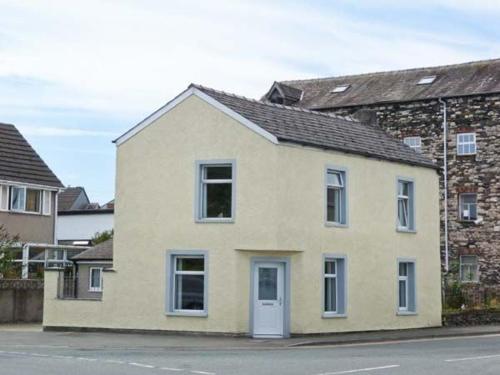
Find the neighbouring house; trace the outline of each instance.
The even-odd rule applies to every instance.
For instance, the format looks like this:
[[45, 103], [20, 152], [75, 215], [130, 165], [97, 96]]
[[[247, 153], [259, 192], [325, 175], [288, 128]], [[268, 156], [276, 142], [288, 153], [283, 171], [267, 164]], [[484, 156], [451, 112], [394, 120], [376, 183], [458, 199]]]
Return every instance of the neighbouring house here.
[[60, 298], [58, 291], [63, 273], [46, 270], [44, 329], [125, 329], [238, 334], [256, 337], [284, 337], [294, 334], [301, 334], [439, 326], [441, 322], [441, 289], [439, 243], [439, 178], [436, 165], [424, 155], [415, 152], [377, 126], [370, 126], [353, 119], [252, 100], [192, 84], [188, 89], [117, 139], [116, 211], [113, 246], [113, 272], [102, 272], [102, 298], [92, 301]]
[[56, 218], [56, 200], [57, 194], [63, 186], [61, 182], [22, 135], [14, 125], [0, 123], [0, 224], [4, 226], [10, 235], [18, 235], [20, 240], [20, 248], [19, 255], [15, 261], [19, 266], [23, 278], [39, 275], [43, 275], [43, 269], [45, 262], [45, 245], [55, 245]]
[[113, 230], [113, 221], [114, 211], [113, 200], [100, 207], [98, 203], [91, 203], [83, 187], [68, 187], [58, 195], [58, 215], [57, 238], [57, 243], [61, 245], [91, 245], [91, 239], [98, 233]]
[[113, 241], [111, 238], [72, 257], [73, 266], [64, 270], [59, 270], [60, 275], [59, 280], [60, 284], [58, 294], [59, 298], [101, 300], [103, 289], [103, 272], [110, 270], [112, 268], [113, 254]]
[[281, 103], [326, 113], [356, 117], [376, 124], [420, 154], [429, 157], [441, 167], [441, 244], [442, 262], [445, 275], [461, 282], [472, 303], [483, 302], [487, 295], [500, 297], [500, 82], [500, 59], [453, 65], [314, 79], [275, 82], [263, 99], [276, 103]]
[[19, 235], [22, 242], [33, 242], [55, 244], [55, 227], [56, 215], [55, 204], [57, 192], [64, 186], [17, 129], [14, 125], [0, 123], [0, 221], [12, 235]]

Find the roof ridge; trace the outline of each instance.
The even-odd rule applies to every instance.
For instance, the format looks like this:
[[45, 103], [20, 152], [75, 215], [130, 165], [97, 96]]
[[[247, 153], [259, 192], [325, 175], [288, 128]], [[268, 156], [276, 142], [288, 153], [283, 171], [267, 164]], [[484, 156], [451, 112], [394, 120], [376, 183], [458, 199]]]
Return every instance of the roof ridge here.
[[317, 81], [323, 81], [334, 80], [344, 78], [360, 77], [378, 75], [394, 73], [413, 72], [421, 70], [432, 69], [440, 69], [447, 68], [458, 67], [496, 61], [500, 62], [500, 58], [494, 58], [490, 59], [486, 59], [466, 62], [464, 63], [447, 64], [434, 66], [429, 66], [413, 68], [401, 69], [397, 69], [384, 71], [380, 71], [364, 73], [333, 76], [314, 78], [304, 79], [290, 80], [278, 81], [278, 83], [286, 84], [295, 83], [301, 83]]
[[197, 88], [202, 90], [206, 90], [225, 95], [235, 98], [259, 104], [277, 108], [289, 110], [317, 115], [325, 117], [337, 119], [359, 123], [360, 121], [350, 116], [342, 116], [330, 113], [321, 112], [313, 110], [306, 109], [302, 107], [298, 107], [290, 106], [268, 102], [250, 98], [232, 93], [229, 93], [221, 90], [217, 90], [212, 88], [197, 84], [192, 83], [189, 87]]

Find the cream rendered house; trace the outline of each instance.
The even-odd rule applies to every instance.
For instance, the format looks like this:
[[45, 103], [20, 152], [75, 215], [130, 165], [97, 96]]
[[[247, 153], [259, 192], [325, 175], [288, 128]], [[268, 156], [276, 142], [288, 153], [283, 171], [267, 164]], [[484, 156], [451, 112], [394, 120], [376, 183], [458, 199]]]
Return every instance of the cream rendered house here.
[[191, 84], [188, 89], [116, 140], [117, 166], [113, 270], [103, 273], [103, 295], [100, 301], [81, 301], [57, 299], [57, 280], [60, 272], [46, 271], [44, 325], [46, 329], [129, 329], [241, 334], [257, 337], [283, 337], [300, 334], [439, 326], [441, 322], [438, 175], [434, 164], [376, 127], [339, 117], [251, 100]]

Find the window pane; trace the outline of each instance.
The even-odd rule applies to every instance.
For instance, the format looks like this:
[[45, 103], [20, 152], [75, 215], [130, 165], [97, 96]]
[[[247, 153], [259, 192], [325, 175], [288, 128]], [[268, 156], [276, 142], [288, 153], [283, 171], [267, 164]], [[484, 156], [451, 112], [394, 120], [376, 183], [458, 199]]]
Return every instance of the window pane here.
[[334, 222], [341, 222], [340, 213], [341, 189], [336, 188], [327, 188], [327, 221]]
[[12, 197], [11, 204], [11, 208], [15, 210], [24, 210], [24, 191], [22, 188], [12, 187], [11, 190]]
[[336, 312], [337, 310], [337, 297], [336, 282], [337, 282], [336, 278], [325, 278], [325, 311], [328, 312]]
[[399, 263], [399, 275], [402, 276], [408, 276], [408, 264], [406, 263]]
[[232, 193], [232, 184], [206, 184], [205, 187], [206, 194], [205, 201], [205, 217], [210, 218], [227, 218], [231, 217]]
[[399, 280], [399, 307], [401, 308], [405, 308], [407, 307], [406, 292], [406, 282], [405, 280], [401, 280], [400, 282]]
[[326, 261], [325, 264], [325, 274], [336, 274], [336, 262], [334, 261]]
[[232, 177], [232, 167], [230, 166], [223, 165], [221, 166], [208, 166], [204, 167], [205, 171], [205, 179], [231, 179]]
[[92, 269], [91, 276], [91, 287], [94, 288], [100, 288], [100, 270], [98, 269]]
[[174, 296], [175, 300], [174, 308], [177, 310], [204, 310], [204, 275], [175, 275], [175, 294]]
[[406, 199], [398, 199], [398, 218], [399, 226], [404, 228], [408, 227], [408, 200]]
[[204, 271], [204, 258], [191, 258], [177, 257], [176, 260], [176, 270], [179, 271]]
[[329, 186], [333, 186], [342, 187], [343, 185], [343, 180], [341, 174], [342, 173], [337, 172], [329, 171], [327, 175], [327, 183]]
[[27, 189], [26, 194], [26, 206], [25, 210], [31, 212], [40, 212], [40, 201], [41, 197], [40, 190]]
[[259, 270], [259, 281], [258, 300], [277, 300], [277, 268], [268, 268], [260, 267]]

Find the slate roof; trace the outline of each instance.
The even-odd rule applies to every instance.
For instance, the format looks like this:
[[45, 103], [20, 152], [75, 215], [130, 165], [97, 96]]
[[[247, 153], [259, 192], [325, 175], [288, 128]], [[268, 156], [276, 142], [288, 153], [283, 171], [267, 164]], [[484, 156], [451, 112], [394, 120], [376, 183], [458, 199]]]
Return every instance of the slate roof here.
[[[493, 59], [452, 65], [363, 74], [314, 79], [284, 81], [279, 83], [304, 91], [302, 100], [294, 105], [312, 109], [322, 109], [364, 105], [389, 102], [402, 102], [431, 99], [442, 97], [450, 97], [492, 93], [500, 93], [500, 59]], [[420, 79], [427, 76], [436, 76], [435, 82], [423, 86], [416, 84]], [[331, 92], [335, 87], [343, 84], [350, 85], [346, 91], [338, 93]]]
[[364, 124], [352, 119], [329, 114], [254, 100], [196, 85], [191, 85], [229, 108], [273, 135], [280, 141], [287, 142], [367, 156], [397, 162], [428, 167], [438, 168], [433, 162], [421, 154], [414, 151], [399, 140], [391, 137], [382, 129], [377, 126]]
[[72, 260], [76, 261], [101, 260], [113, 260], [113, 239], [109, 239], [74, 256]]
[[82, 193], [87, 197], [86, 201], [89, 202], [88, 198], [85, 191], [83, 187], [68, 187], [58, 194], [58, 211], [63, 211], [75, 209], [81, 209], [85, 207], [75, 207], [75, 203]]
[[61, 182], [22, 135], [14, 125], [0, 123], [0, 180], [5, 180], [23, 183], [37, 184], [59, 188], [63, 186]]

